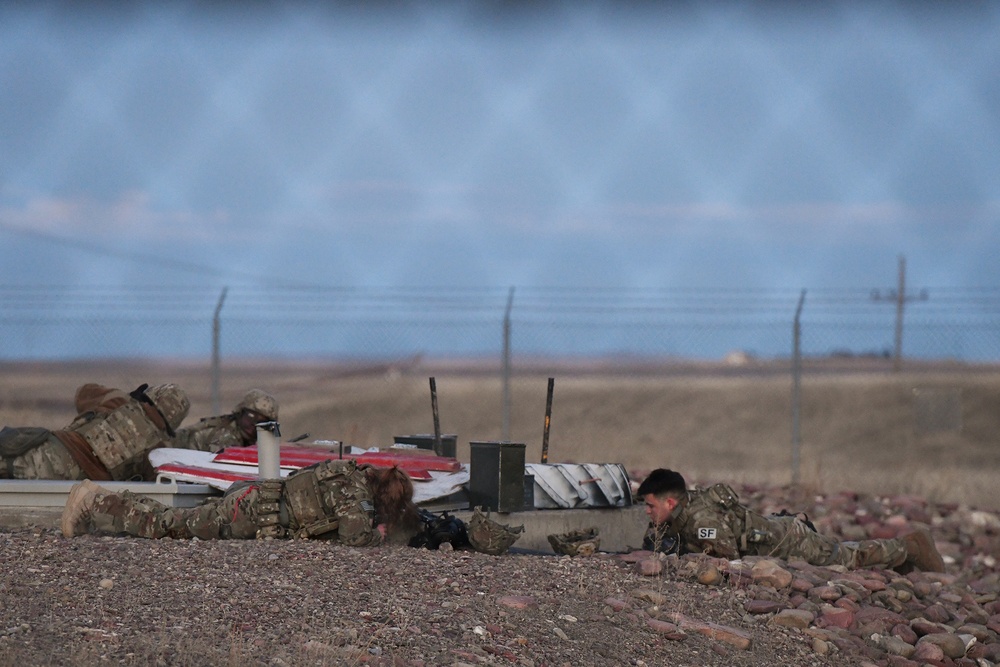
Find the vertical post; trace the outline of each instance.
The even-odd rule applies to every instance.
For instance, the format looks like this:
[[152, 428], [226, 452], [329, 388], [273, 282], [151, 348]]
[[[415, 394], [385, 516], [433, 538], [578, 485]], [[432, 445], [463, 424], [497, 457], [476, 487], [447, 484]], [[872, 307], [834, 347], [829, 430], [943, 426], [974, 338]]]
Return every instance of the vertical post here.
[[280, 479], [280, 445], [279, 441], [280, 433], [279, 423], [275, 421], [268, 421], [256, 424], [258, 457], [258, 478], [263, 479]]
[[430, 377], [429, 380], [431, 396], [434, 433], [434, 451], [439, 456], [443, 456], [443, 448], [441, 440], [441, 434], [440, 427], [438, 406], [436, 388], [436, 381], [434, 377]]
[[220, 414], [221, 410], [220, 391], [220, 332], [221, 328], [220, 319], [221, 310], [227, 293], [228, 287], [224, 287], [220, 295], [213, 317], [212, 342], [211, 394], [212, 408], [212, 414]]
[[893, 366], [895, 373], [901, 370], [904, 305], [906, 300], [905, 283], [905, 275], [906, 267], [905, 257], [901, 255], [899, 258], [899, 267], [898, 284], [896, 306], [896, 317], [894, 343], [894, 361]]
[[548, 447], [551, 417], [552, 402], [554, 389], [554, 378], [550, 377], [548, 380], [547, 394], [544, 425], [541, 458], [541, 463], [546, 465], [548, 458]]
[[923, 289], [916, 295], [906, 295], [906, 261], [904, 256], [899, 255], [898, 286], [896, 290], [889, 290], [885, 296], [878, 290], [873, 290], [871, 297], [873, 301], [882, 302], [894, 302], [896, 307], [895, 329], [893, 359], [893, 372], [900, 372], [902, 365], [902, 346], [904, 319], [904, 309], [907, 301], [915, 300], [926, 301], [929, 297], [927, 290]]
[[800, 399], [801, 369], [801, 317], [806, 291], [802, 289], [794, 317], [793, 330], [793, 343], [792, 366], [793, 385], [792, 392], [792, 483], [796, 487], [800, 481]]
[[511, 358], [511, 314], [514, 288], [513, 285], [510, 289], [503, 322], [503, 348], [502, 371], [503, 396], [502, 417], [502, 441], [510, 441], [510, 417], [511, 407], [510, 388]]

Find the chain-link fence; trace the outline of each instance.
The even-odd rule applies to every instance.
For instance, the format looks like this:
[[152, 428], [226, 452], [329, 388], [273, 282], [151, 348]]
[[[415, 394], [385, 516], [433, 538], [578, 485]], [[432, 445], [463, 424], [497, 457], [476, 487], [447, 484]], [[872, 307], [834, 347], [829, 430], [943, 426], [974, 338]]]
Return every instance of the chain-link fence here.
[[927, 289], [927, 299], [906, 304], [903, 313], [868, 290], [661, 290], [501, 288], [382, 289], [366, 288], [231, 288], [212, 290], [187, 287], [77, 288], [0, 286], [0, 358], [10, 360], [113, 358], [210, 358], [215, 348], [222, 358], [282, 358], [393, 359], [417, 356], [451, 358], [501, 357], [505, 323], [509, 325], [511, 358], [602, 358], [611, 363], [645, 358], [699, 360], [790, 358], [797, 304], [803, 298], [800, 320], [802, 357], [883, 358], [894, 356], [899, 332], [903, 360], [949, 360], [971, 363], [1000, 362], [1000, 289]]

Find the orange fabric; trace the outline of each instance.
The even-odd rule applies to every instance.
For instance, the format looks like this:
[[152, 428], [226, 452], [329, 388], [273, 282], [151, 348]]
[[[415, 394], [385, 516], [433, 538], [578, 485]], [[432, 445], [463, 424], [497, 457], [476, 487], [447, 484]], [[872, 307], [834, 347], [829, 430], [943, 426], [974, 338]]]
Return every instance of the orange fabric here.
[[77, 389], [75, 397], [75, 406], [78, 414], [83, 414], [87, 412], [94, 412], [105, 413], [110, 412], [124, 404], [130, 399], [129, 395], [119, 389], [107, 387], [94, 383], [86, 383]]

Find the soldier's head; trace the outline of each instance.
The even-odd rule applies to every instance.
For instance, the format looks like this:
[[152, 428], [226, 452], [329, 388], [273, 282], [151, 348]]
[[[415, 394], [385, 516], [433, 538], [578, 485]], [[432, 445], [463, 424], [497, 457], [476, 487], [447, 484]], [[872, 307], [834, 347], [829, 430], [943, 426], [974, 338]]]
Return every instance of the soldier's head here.
[[413, 501], [413, 483], [406, 472], [394, 466], [390, 468], [368, 467], [364, 469], [375, 507], [376, 521], [386, 526], [387, 537], [391, 539], [409, 540], [419, 527], [419, 516], [417, 508]]
[[261, 422], [278, 421], [278, 415], [279, 409], [277, 400], [271, 395], [260, 389], [249, 390], [234, 409], [234, 413], [238, 427], [245, 440], [250, 443], [256, 442], [256, 425]]
[[185, 392], [175, 384], [169, 383], [154, 386], [146, 391], [146, 395], [153, 403], [162, 415], [172, 430], [176, 430], [187, 416], [190, 406], [190, 402]]
[[250, 389], [236, 406], [233, 412], [252, 411], [262, 418], [260, 421], [278, 421], [279, 406], [277, 400], [270, 394], [260, 389]]
[[674, 510], [687, 493], [686, 482], [681, 474], [671, 470], [662, 468], [652, 471], [640, 485], [636, 494], [644, 500], [646, 514], [654, 525], [661, 525], [669, 520]]

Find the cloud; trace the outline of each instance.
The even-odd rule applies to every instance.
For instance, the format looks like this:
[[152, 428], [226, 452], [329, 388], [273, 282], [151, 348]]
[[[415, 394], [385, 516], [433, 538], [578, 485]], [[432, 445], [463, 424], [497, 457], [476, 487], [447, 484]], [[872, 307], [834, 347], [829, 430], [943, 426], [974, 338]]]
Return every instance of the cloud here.
[[182, 209], [166, 210], [154, 206], [148, 193], [133, 190], [124, 192], [114, 200], [103, 201], [90, 197], [72, 197], [62, 198], [37, 195], [25, 195], [19, 202], [0, 202], [0, 222], [8, 230], [58, 235], [80, 236], [83, 232], [89, 238], [123, 238], [132, 241], [168, 242], [218, 241], [220, 237], [233, 231], [232, 217], [222, 210], [203, 212]]

